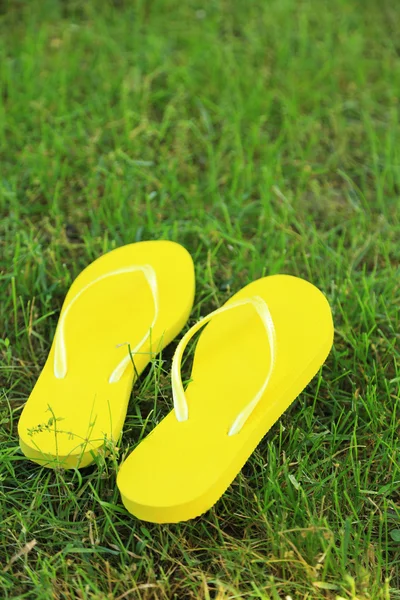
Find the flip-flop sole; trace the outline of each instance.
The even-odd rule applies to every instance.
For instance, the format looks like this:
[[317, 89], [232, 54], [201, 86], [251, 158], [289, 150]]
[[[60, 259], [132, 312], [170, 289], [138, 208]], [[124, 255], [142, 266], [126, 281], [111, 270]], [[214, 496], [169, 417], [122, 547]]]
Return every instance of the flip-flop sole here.
[[[115, 443], [119, 438], [125, 418], [135, 373], [140, 374], [154, 355], [167, 345], [179, 332], [187, 320], [192, 306], [194, 294], [194, 268], [190, 255], [181, 245], [167, 241], [146, 241], [123, 246], [100, 257], [82, 271], [73, 283], [66, 297], [60, 317], [69, 305], [69, 312], [65, 319], [65, 344], [68, 367], [66, 375], [60, 378], [55, 377], [55, 344], [54, 340], [45, 365], [21, 415], [18, 428], [21, 448], [27, 457], [45, 466], [69, 468], [83, 467], [90, 463], [108, 440]], [[149, 265], [157, 281], [158, 314], [147, 340], [128, 364], [122, 376], [115, 383], [109, 380], [114, 369], [147, 334], [154, 318], [155, 306], [151, 289], [142, 272], [128, 270], [136, 266]], [[70, 302], [79, 295], [73, 307]]]
[[313, 285], [301, 279], [285, 275], [277, 275], [260, 279], [249, 284], [229, 300], [227, 304], [243, 299], [258, 296], [268, 304], [276, 331], [276, 362], [270, 382], [259, 403], [241, 431], [229, 437], [228, 432], [235, 419], [261, 388], [269, 367], [270, 351], [265, 332], [259, 317], [251, 306], [243, 306], [214, 317], [200, 334], [193, 361], [191, 380], [186, 391], [189, 413], [188, 421], [178, 422], [174, 413], [170, 413], [142, 443], [136, 448], [121, 466], [117, 481], [124, 505], [132, 514], [141, 519], [158, 523], [183, 521], [200, 515], [210, 508], [226, 490], [263, 437], [316, 374], [328, 355], [333, 342], [333, 325], [330, 307], [324, 295]]

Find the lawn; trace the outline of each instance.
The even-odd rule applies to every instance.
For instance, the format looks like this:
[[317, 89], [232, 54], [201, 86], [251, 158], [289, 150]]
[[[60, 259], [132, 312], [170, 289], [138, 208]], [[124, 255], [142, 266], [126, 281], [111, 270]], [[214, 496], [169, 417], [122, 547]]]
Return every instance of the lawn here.
[[[154, 0], [87, 2], [52, 0], [0, 1], [0, 382], [0, 599], [124, 600], [135, 599], [385, 600], [400, 598], [400, 463], [399, 448], [400, 318], [400, 47], [398, 37], [400, 6], [390, 0], [211, 0], [207, 3]], [[26, 460], [18, 447], [17, 420], [48, 354], [62, 301], [74, 277], [95, 257], [122, 244], [147, 239], [173, 239], [183, 244], [195, 259], [197, 284], [195, 304], [188, 326], [226, 301], [230, 295], [255, 278], [279, 272], [305, 277], [327, 294], [335, 319], [335, 346], [320, 373], [267, 434], [238, 477], [214, 508], [198, 519], [177, 525], [153, 525], [135, 520], [122, 505], [115, 483], [118, 464], [172, 408], [169, 372], [175, 342], [147, 368], [134, 388], [122, 438], [113, 452], [82, 471], [48, 471]]]

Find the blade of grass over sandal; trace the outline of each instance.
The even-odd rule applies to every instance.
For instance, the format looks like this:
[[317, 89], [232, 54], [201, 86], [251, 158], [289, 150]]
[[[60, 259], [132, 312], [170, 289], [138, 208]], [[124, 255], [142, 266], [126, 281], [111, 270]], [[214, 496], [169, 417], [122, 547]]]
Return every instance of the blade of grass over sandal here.
[[122, 429], [134, 378], [141, 373], [153, 356], [168, 344], [180, 331], [189, 316], [193, 303], [195, 282], [193, 262], [188, 252], [181, 245], [168, 241], [144, 241], [120, 247], [100, 257], [82, 271], [73, 283], [63, 305], [52, 346], [45, 365], [21, 415], [18, 427], [21, 449], [27, 457], [45, 466], [69, 468], [83, 467], [90, 463], [108, 440], [117, 441]]
[[[117, 481], [124, 505], [135, 517], [152, 522], [180, 522], [199, 516], [213, 506], [234, 479], [262, 438], [320, 369], [330, 351], [333, 340], [333, 325], [330, 307], [324, 295], [307, 281], [289, 275], [275, 275], [254, 281], [235, 294], [224, 306], [202, 319], [185, 334], [177, 348], [172, 365], [172, 386], [174, 409], [129, 456], [120, 468]], [[199, 337], [194, 356], [190, 382], [184, 392], [181, 376], [181, 364], [183, 353], [192, 336], [206, 324]]]

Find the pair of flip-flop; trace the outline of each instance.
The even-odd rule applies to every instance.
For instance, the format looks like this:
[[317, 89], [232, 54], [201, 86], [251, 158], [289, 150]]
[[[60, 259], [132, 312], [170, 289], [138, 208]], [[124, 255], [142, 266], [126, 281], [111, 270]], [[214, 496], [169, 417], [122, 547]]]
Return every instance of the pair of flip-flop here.
[[[265, 434], [317, 372], [329, 353], [334, 338], [330, 307], [324, 295], [310, 283], [289, 275], [274, 275], [257, 280], [244, 287], [221, 307], [199, 321], [183, 336], [174, 355], [171, 374], [174, 409], [128, 457], [121, 466], [117, 481], [124, 505], [135, 517], [154, 522], [177, 522], [199, 516], [213, 505], [227, 488]], [[69, 290], [62, 309], [49, 356], [19, 420], [20, 445], [27, 458], [49, 467], [75, 468], [87, 466], [108, 441], [115, 443], [120, 438], [134, 378], [142, 372], [154, 355], [172, 341], [187, 321], [193, 304], [195, 284], [192, 258], [182, 246], [168, 241], [147, 241], [121, 247], [97, 259], [78, 276]], [[189, 340], [205, 325], [196, 346], [190, 382], [184, 391], [181, 373], [182, 357]]]

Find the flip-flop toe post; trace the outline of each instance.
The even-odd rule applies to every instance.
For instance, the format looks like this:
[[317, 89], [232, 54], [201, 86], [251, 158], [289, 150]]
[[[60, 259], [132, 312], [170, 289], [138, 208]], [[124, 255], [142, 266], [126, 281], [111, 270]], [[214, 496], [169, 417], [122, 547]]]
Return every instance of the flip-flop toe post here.
[[[333, 325], [330, 307], [322, 292], [305, 280], [287, 275], [275, 275], [252, 282], [231, 298], [226, 304], [197, 323], [185, 334], [177, 348], [172, 365], [172, 384], [174, 409], [130, 455], [121, 466], [117, 481], [124, 505], [132, 514], [141, 519], [158, 523], [183, 521], [199, 516], [213, 506], [234, 479], [262, 438], [320, 369], [330, 351], [333, 340]], [[180, 373], [183, 353], [189, 340], [202, 328], [195, 351], [190, 382], [184, 391]]]
[[91, 462], [107, 441], [116, 442], [122, 430], [134, 378], [141, 373], [153, 356], [168, 344], [179, 332], [189, 316], [194, 296], [194, 269], [191, 257], [181, 245], [167, 241], [145, 241], [120, 247], [100, 257], [83, 270], [73, 283], [64, 301], [50, 352], [44, 367], [24, 408], [18, 426], [21, 448], [27, 457], [45, 466], [70, 468], [83, 467]]

